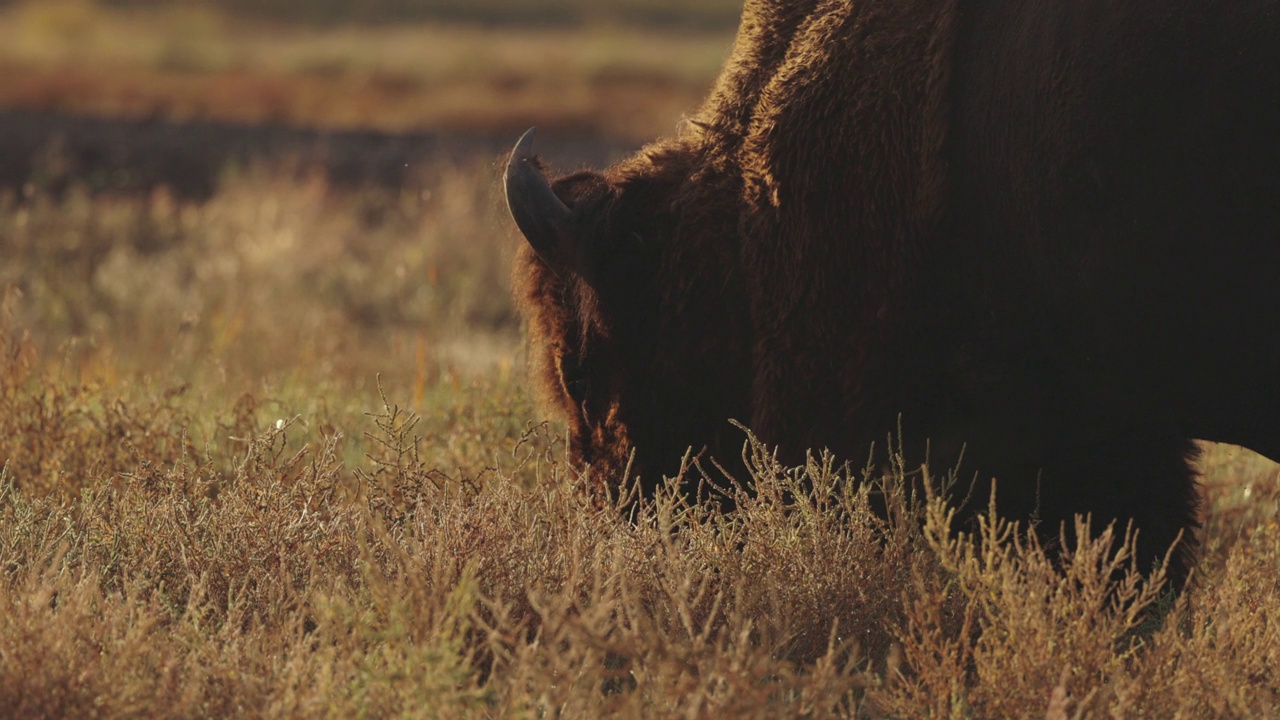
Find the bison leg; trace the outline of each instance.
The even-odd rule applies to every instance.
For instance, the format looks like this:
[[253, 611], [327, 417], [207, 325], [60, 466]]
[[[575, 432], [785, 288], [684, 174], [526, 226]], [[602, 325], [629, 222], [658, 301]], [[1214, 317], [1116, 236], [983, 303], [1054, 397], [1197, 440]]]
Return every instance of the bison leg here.
[[1176, 540], [1177, 546], [1169, 562], [1168, 577], [1172, 587], [1180, 591], [1192, 566], [1197, 545], [1198, 511], [1197, 470], [1193, 467], [1199, 451], [1193, 442], [1182, 437], [1128, 435], [1054, 454], [1040, 463], [1041, 471], [1028, 479], [1021, 477], [998, 478], [997, 504], [1002, 513], [1014, 518], [1031, 516], [1039, 520], [1038, 531], [1047, 545], [1057, 545], [1062, 527], [1071, 533], [1075, 515], [1090, 513], [1095, 534], [1114, 519], [1121, 531], [1130, 520], [1139, 531], [1136, 547], [1138, 568], [1146, 573], [1159, 564]]

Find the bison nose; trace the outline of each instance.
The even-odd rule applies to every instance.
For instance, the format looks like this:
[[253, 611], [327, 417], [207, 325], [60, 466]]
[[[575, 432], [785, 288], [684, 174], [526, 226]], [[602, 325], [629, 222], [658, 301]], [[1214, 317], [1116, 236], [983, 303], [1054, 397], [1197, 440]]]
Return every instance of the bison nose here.
[[508, 209], [515, 223], [538, 256], [549, 266], [553, 267], [562, 240], [569, 232], [572, 212], [556, 195], [536, 165], [532, 151], [536, 128], [530, 128], [518, 141], [512, 151], [505, 170], [504, 189]]

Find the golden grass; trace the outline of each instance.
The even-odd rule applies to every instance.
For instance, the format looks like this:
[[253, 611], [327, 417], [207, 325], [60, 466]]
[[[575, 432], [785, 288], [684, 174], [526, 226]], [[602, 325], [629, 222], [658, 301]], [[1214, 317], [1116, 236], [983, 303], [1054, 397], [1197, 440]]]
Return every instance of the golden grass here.
[[[616, 24], [683, 28], [706, 27], [732, 28], [739, 19], [742, 3], [738, 0], [417, 0], [409, 4], [401, 0], [364, 0], [357, 4], [344, 0], [202, 0], [203, 4], [232, 12], [238, 12], [295, 23], [328, 24], [359, 22], [370, 23], [394, 23], [426, 18], [452, 18], [488, 25]], [[131, 4], [143, 6], [161, 4], [164, 0], [128, 0]], [[84, 0], [59, 0], [63, 2], [80, 2]]]
[[0, 12], [0, 106], [122, 116], [269, 122], [332, 128], [429, 129], [508, 132], [535, 124], [638, 140], [672, 129], [683, 112], [696, 105], [706, 93], [731, 44], [731, 30], [706, 33], [669, 32], [621, 27], [565, 28], [483, 27], [434, 24], [322, 28], [264, 24], [185, 4], [153, 10], [113, 11], [88, 2], [50, 4], [43, 1], [18, 4]]
[[[35, 193], [0, 199], [0, 278], [6, 286], [0, 345], [0, 705], [14, 717], [975, 717], [1268, 717], [1280, 710], [1280, 476], [1273, 465], [1229, 447], [1209, 448], [1204, 560], [1189, 591], [1174, 603], [1155, 580], [1138, 579], [1104, 538], [1075, 549], [1061, 572], [1019, 529], [989, 521], [977, 537], [950, 535], [943, 504], [902, 497], [902, 466], [880, 479], [819, 457], [803, 468], [780, 468], [763, 447], [747, 444], [757, 493], [730, 516], [681, 504], [670, 493], [627, 513], [592, 503], [565, 465], [559, 425], [542, 423], [528, 397], [504, 283], [511, 235], [494, 200], [496, 168], [480, 163], [426, 167], [413, 190], [338, 190], [319, 177], [254, 168], [226, 174], [216, 196], [200, 204], [158, 192], [147, 198]], [[890, 495], [888, 520], [872, 513], [867, 493], [878, 482]]]
[[[499, 207], [496, 164], [489, 161], [428, 164], [405, 188], [340, 188], [304, 168], [232, 167], [208, 201], [183, 200], [162, 188], [144, 197], [42, 190], [0, 196], [0, 561], [0, 709], [15, 717], [822, 717], [917, 718], [1270, 717], [1280, 712], [1280, 475], [1273, 464], [1228, 446], [1208, 448], [1203, 556], [1189, 592], [1173, 601], [1156, 578], [1137, 578], [1109, 534], [1075, 549], [1059, 569], [1022, 530], [990, 519], [975, 536], [952, 536], [944, 504], [902, 497], [904, 460], [884, 478], [818, 457], [803, 468], [783, 468], [744, 434], [756, 493], [729, 516], [683, 504], [670, 492], [626, 512], [592, 503], [565, 465], [560, 426], [544, 422], [525, 390], [523, 356], [505, 282], [513, 237]], [[705, 92], [729, 43], [729, 36], [417, 25], [374, 28], [269, 27], [193, 6], [123, 13], [85, 2], [28, 3], [0, 11], [0, 104], [115, 114], [286, 122], [335, 127], [508, 129], [535, 122], [639, 139], [664, 131]], [[889, 493], [889, 518], [870, 512], [871, 488]]]

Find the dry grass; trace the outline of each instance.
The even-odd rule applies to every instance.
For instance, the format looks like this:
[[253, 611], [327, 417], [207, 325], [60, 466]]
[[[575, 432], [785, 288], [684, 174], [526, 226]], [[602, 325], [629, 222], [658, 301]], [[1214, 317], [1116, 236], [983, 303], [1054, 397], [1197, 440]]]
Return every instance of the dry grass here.
[[[273, 420], [304, 414], [313, 433], [335, 415], [356, 415], [368, 408], [354, 399], [371, 390], [379, 373], [387, 390], [415, 407], [432, 406], [428, 432], [451, 435], [450, 445], [430, 457], [445, 467], [487, 462], [495, 435], [517, 436], [532, 413], [529, 403], [512, 389], [521, 384], [521, 361], [506, 284], [509, 249], [491, 193], [494, 170], [487, 164], [439, 164], [425, 170], [412, 188], [338, 191], [318, 175], [251, 168], [226, 173], [221, 192], [204, 204], [176, 198], [162, 188], [148, 196], [93, 195], [75, 186], [59, 199], [36, 190], [31, 197], [0, 196], [0, 247], [7, 261], [0, 273], [0, 284], [12, 286], [14, 323], [28, 333], [26, 343], [41, 360], [22, 372], [26, 383], [46, 389], [41, 401], [115, 410], [104, 396], [165, 398], [173, 407], [234, 409]], [[58, 422], [45, 432], [21, 434], [25, 443], [48, 443], [51, 451], [84, 471], [105, 451], [124, 453], [114, 433], [104, 436], [93, 454], [59, 436], [79, 427], [90, 436], [108, 420], [85, 418], [81, 424]], [[79, 470], [66, 476], [17, 473], [18, 464], [52, 462], [38, 453], [8, 456], [13, 477], [24, 483], [71, 484], [73, 490], [89, 479]], [[487, 397], [483, 419], [466, 402]], [[162, 425], [153, 408], [141, 414]]]
[[[901, 468], [871, 481], [823, 457], [802, 468], [779, 468], [763, 448], [748, 444], [757, 492], [728, 517], [663, 496], [626, 513], [592, 503], [565, 468], [557, 425], [542, 425], [526, 396], [504, 281], [510, 237], [494, 203], [493, 166], [479, 164], [426, 167], [414, 189], [338, 191], [316, 176], [254, 168], [227, 175], [211, 201], [34, 193], [0, 201], [1, 280], [8, 286], [0, 336], [0, 707], [15, 717], [918, 717], [1268, 717], [1280, 710], [1280, 477], [1273, 466], [1227, 447], [1210, 449], [1204, 560], [1191, 590], [1173, 603], [1155, 579], [1138, 579], [1104, 538], [1076, 549], [1060, 573], [1021, 529], [990, 521], [976, 537], [949, 535], [946, 508], [934, 500], [902, 498]], [[871, 512], [867, 493], [878, 482], [890, 497], [888, 519]]]
[[[162, 188], [142, 198], [35, 184], [0, 201], [0, 709], [13, 717], [467, 717], [1256, 718], [1280, 715], [1280, 475], [1274, 465], [1231, 447], [1208, 448], [1203, 560], [1187, 593], [1174, 601], [1156, 578], [1134, 576], [1121, 540], [1106, 532], [1056, 566], [1024, 531], [989, 518], [974, 535], [951, 535], [947, 508], [935, 499], [903, 497], [906, 458], [884, 477], [818, 457], [802, 468], [784, 468], [744, 433], [755, 496], [740, 495], [733, 515], [683, 504], [670, 492], [624, 511], [589, 499], [565, 464], [559, 425], [542, 422], [524, 387], [523, 356], [506, 288], [512, 233], [501, 215], [493, 162], [429, 164], [405, 188], [340, 188], [304, 168], [232, 168], [208, 201], [183, 200]], [[265, 27], [192, 7], [129, 13], [66, 1], [17, 4], [0, 13], [0, 102], [107, 112], [396, 127], [566, 124], [642, 138], [664, 129], [703, 94], [728, 43], [728, 36], [667, 36], [616, 28], [606, 35], [412, 26], [380, 29]], [[888, 517], [871, 512], [870, 491], [888, 493]]]
[[[204, 5], [239, 13], [297, 23], [320, 24], [352, 23], [394, 23], [425, 19], [449, 18], [490, 25], [553, 25], [612, 24], [688, 28], [714, 27], [732, 30], [739, 18], [742, 4], [737, 0], [418, 0], [408, 3], [403, 0], [363, 0], [359, 4], [345, 0], [202, 0]], [[113, 0], [117, 3], [140, 7], [163, 6], [164, 0]], [[84, 0], [61, 0], [80, 3]]]
[[427, 23], [356, 27], [273, 26], [186, 4], [135, 11], [110, 10], [91, 3], [41, 0], [19, 4], [0, 12], [0, 106], [124, 116], [269, 122], [332, 128], [437, 129], [510, 132], [534, 124], [638, 140], [672, 129], [679, 117], [705, 95], [731, 43], [732, 28], [696, 33], [630, 28], [485, 27]]

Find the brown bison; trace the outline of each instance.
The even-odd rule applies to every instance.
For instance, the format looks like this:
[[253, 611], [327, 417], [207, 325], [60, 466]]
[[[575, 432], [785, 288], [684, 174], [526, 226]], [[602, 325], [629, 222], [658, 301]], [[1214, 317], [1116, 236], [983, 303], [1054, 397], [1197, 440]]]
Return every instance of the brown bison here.
[[[525, 135], [512, 153], [506, 176], [507, 204], [525, 238], [515, 273], [545, 388], [570, 422], [572, 455], [605, 482], [621, 482], [628, 458], [649, 488], [692, 447], [724, 459], [739, 455], [742, 436], [726, 421], [738, 417], [793, 460], [812, 447], [858, 461], [903, 418], [907, 438], [930, 438], [934, 465], [947, 465], [965, 448], [963, 467], [999, 481], [998, 505], [1012, 517], [1037, 517], [1053, 532], [1076, 512], [1137, 523], [1144, 562], [1161, 555], [1179, 533], [1197, 524], [1193, 437], [1238, 444], [1280, 458], [1280, 0], [1018, 0], [748, 0], [733, 53], [708, 100], [678, 133], [601, 172], [578, 172], [548, 183]], [[1186, 573], [1191, 543], [1184, 541], [1173, 576]]]

